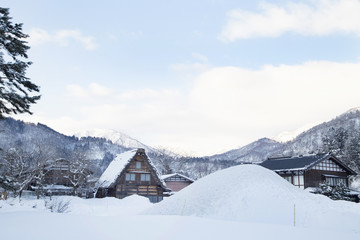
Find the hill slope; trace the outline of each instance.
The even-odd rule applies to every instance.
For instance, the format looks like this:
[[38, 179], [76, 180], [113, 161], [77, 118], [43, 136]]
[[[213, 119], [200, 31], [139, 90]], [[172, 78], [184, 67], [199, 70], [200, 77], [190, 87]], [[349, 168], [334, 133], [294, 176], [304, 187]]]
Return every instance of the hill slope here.
[[250, 163], [256, 163], [264, 161], [268, 157], [282, 150], [285, 144], [266, 138], [262, 138], [245, 146], [238, 149], [231, 150], [221, 154], [214, 155], [209, 157], [210, 160], [229, 160], [234, 161], [239, 163], [243, 162]]

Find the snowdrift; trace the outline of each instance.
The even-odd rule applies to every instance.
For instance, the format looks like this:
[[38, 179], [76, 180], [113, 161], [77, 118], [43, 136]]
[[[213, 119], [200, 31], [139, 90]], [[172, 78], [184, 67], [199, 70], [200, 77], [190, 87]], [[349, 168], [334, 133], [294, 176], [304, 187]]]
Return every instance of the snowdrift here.
[[78, 197], [68, 196], [53, 196], [51, 201], [49, 198], [41, 199], [37, 199], [33, 196], [22, 198], [20, 201], [19, 198], [11, 198], [5, 201], [0, 201], [0, 213], [11, 212], [37, 212], [39, 211], [49, 213], [49, 212], [88, 216], [126, 216], [138, 214], [153, 205], [148, 198], [137, 195], [133, 195], [120, 200], [116, 198], [110, 197], [98, 199], [99, 198], [87, 199], [83, 199]]
[[272, 171], [256, 165], [241, 165], [213, 173], [197, 181], [188, 187], [148, 209], [142, 213], [146, 214], [169, 215], [179, 215], [207, 217], [226, 220], [289, 225], [294, 225], [294, 219], [296, 226], [310, 227], [323, 227], [328, 228], [332, 226], [354, 230], [360, 225], [360, 205], [353, 203], [342, 201], [334, 201], [324, 196], [311, 194], [292, 185]]

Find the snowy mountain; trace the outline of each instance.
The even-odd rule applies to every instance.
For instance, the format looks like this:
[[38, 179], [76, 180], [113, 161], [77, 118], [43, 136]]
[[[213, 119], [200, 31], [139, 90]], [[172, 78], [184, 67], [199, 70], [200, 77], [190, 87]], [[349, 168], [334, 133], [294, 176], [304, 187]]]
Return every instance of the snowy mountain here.
[[157, 152], [157, 150], [156, 149], [146, 145], [135, 139], [121, 132], [115, 130], [103, 129], [91, 129], [93, 130], [89, 130], [77, 133], [74, 135], [80, 138], [83, 137], [91, 137], [104, 138], [111, 141], [113, 143], [130, 149], [133, 148], [143, 148], [148, 152]]
[[[208, 157], [209, 161], [233, 161], [237, 163], [241, 163], [248, 162], [255, 163], [264, 161], [268, 157], [282, 155], [291, 156], [330, 151], [340, 158], [354, 170], [359, 172], [360, 168], [360, 161], [359, 157], [360, 147], [360, 107], [351, 109], [331, 120], [315, 126], [305, 131], [308, 127], [301, 128], [297, 130], [278, 136], [279, 141], [266, 138], [262, 138], [243, 147], [219, 154]], [[283, 141], [287, 139], [293, 139], [285, 142]]]
[[[148, 156], [151, 158], [158, 169], [163, 172], [169, 172], [169, 162], [173, 162], [177, 155], [168, 151], [156, 149], [146, 145], [120, 132], [109, 130], [96, 130], [78, 134], [78, 136], [67, 136], [56, 131], [40, 123], [36, 124], [32, 123], [28, 123], [10, 118], [0, 119], [0, 149], [4, 150], [0, 152], [0, 157], [5, 154], [10, 149], [15, 149], [20, 152], [29, 154], [35, 151], [43, 151], [51, 160], [62, 158], [71, 159], [78, 154], [84, 155], [91, 162], [94, 167], [93, 171], [98, 177], [103, 172], [114, 158], [119, 154], [134, 148], [144, 148]], [[170, 171], [175, 171], [175, 168]]]
[[227, 152], [220, 154], [214, 155], [209, 157], [210, 160], [231, 160], [239, 163], [243, 162], [250, 163], [258, 163], [264, 161], [268, 157], [282, 150], [285, 144], [266, 138], [262, 138], [245, 146], [238, 149], [231, 150]]
[[336, 137], [332, 135], [340, 129], [346, 132], [348, 139], [355, 137], [360, 134], [360, 108], [354, 108], [338, 116], [332, 120], [318, 125], [299, 135], [293, 140], [286, 143], [284, 150], [284, 154], [291, 155], [297, 155], [311, 153], [315, 153], [324, 150], [324, 143], [323, 141], [325, 136]]
[[318, 124], [310, 124], [308, 125], [307, 125], [292, 131], [286, 131], [282, 132], [274, 137], [272, 139], [278, 142], [284, 143], [287, 142], [294, 140], [296, 137], [302, 133], [307, 131]]
[[31, 153], [35, 151], [41, 151], [49, 157], [47, 158], [57, 159], [62, 158], [71, 159], [76, 154], [84, 154], [88, 160], [92, 162], [95, 167], [94, 171], [98, 174], [101, 174], [116, 155], [129, 149], [118, 144], [114, 144], [110, 141], [103, 138], [98, 138], [86, 137], [78, 138], [74, 136], [66, 136], [42, 124], [26, 123], [22, 121], [18, 121], [11, 118], [8, 118], [0, 120], [0, 149], [3, 149], [0, 154], [5, 154], [7, 150], [11, 148], [21, 152]]

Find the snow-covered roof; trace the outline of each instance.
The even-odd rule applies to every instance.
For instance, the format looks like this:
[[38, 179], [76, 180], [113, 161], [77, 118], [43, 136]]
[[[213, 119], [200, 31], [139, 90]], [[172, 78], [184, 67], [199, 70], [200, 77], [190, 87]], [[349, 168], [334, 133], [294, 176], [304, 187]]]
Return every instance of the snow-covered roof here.
[[136, 148], [135, 150], [131, 150], [117, 155], [115, 159], [110, 163], [108, 167], [101, 176], [96, 184], [97, 187], [102, 187], [106, 188], [108, 187], [118, 178], [125, 167], [131, 160], [135, 155], [137, 151]]
[[149, 158], [148, 157], [148, 162], [154, 170], [157, 177], [160, 181], [164, 188], [166, 188], [166, 184], [164, 180], [161, 178], [161, 174], [160, 173], [156, 167], [153, 163], [151, 159]]
[[169, 174], [163, 175], [162, 174], [161, 179], [166, 180], [168, 178], [176, 176], [179, 176], [188, 180], [192, 182], [194, 182], [194, 180], [184, 175], [177, 173], [171, 173], [173, 174]]

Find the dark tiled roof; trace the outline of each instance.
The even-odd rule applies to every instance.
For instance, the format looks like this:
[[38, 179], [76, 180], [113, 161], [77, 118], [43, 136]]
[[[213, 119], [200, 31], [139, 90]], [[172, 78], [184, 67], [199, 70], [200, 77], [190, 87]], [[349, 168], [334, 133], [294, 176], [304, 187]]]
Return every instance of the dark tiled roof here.
[[307, 168], [324, 159], [330, 157], [330, 155], [328, 154], [317, 154], [315, 155], [304, 156], [294, 157], [272, 158], [270, 158], [267, 160], [261, 163], [260, 165], [271, 170], [306, 170]]

